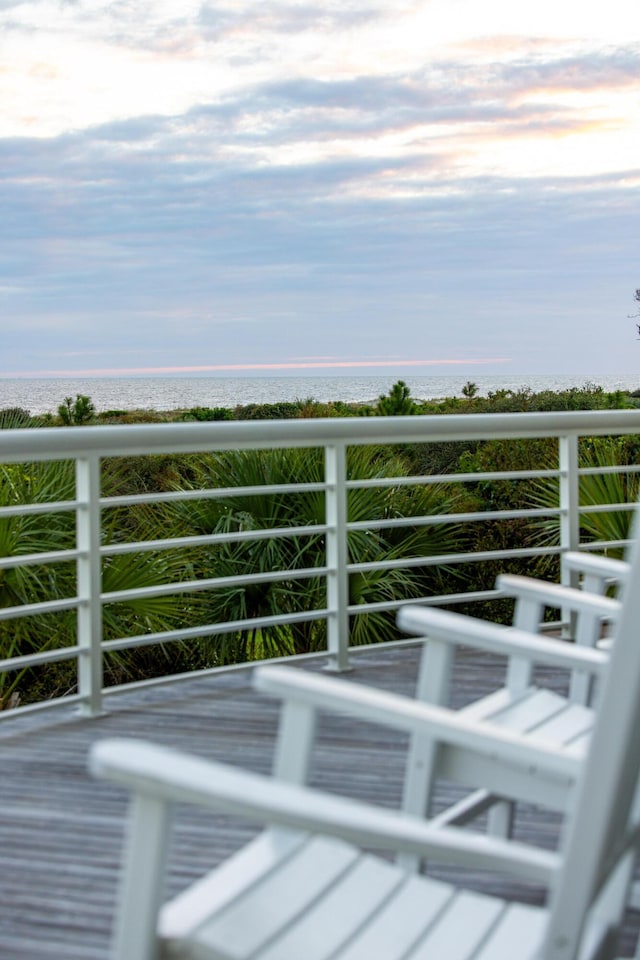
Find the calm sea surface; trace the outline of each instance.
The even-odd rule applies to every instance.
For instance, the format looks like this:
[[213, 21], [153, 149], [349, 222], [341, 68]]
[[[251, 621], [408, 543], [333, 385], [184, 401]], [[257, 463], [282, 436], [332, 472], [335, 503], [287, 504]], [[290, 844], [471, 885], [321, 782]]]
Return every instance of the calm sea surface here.
[[[241, 404], [302, 400], [311, 398], [320, 401], [336, 400], [361, 402], [374, 401], [398, 380], [399, 376], [364, 376], [304, 377], [286, 376], [246, 378], [224, 377], [160, 377], [61, 379], [0, 378], [0, 408], [21, 407], [33, 414], [54, 413], [65, 397], [81, 394], [90, 396], [98, 411], [144, 409], [165, 410], [198, 406], [217, 406], [234, 407]], [[549, 389], [557, 391], [590, 383], [600, 385], [605, 391], [640, 389], [640, 375], [613, 376], [544, 376], [521, 376], [433, 377], [403, 377], [415, 399], [430, 399], [461, 395], [463, 385], [470, 379], [477, 384], [480, 394], [501, 389], [518, 389], [527, 387], [536, 392]]]

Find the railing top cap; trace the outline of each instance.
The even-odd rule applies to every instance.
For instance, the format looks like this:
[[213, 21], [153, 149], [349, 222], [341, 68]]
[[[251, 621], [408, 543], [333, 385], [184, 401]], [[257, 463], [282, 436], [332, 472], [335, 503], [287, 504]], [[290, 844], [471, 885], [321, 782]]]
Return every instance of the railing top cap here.
[[417, 415], [402, 417], [371, 417], [244, 421], [32, 428], [0, 431], [0, 461], [51, 459], [86, 455], [113, 456], [137, 453], [201, 451], [236, 447], [323, 446], [334, 443], [356, 444], [418, 442], [475, 439], [557, 436], [565, 434], [591, 435], [640, 432], [640, 410], [602, 410], [522, 413], [458, 414]]

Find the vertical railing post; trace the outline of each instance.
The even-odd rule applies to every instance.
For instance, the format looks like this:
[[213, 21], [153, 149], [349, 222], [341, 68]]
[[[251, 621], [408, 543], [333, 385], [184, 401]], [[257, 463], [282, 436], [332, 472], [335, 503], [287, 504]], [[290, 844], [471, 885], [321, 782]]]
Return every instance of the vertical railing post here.
[[346, 462], [346, 448], [344, 444], [333, 444], [325, 448], [325, 500], [326, 522], [328, 529], [326, 538], [327, 596], [328, 619], [327, 623], [328, 669], [336, 671], [349, 670], [349, 626], [348, 603], [349, 598], [348, 577]]
[[[578, 437], [575, 433], [559, 437], [559, 459], [560, 477], [559, 488], [561, 561], [566, 552], [577, 550], [579, 546], [579, 531], [580, 527], [579, 500], [578, 447]], [[577, 586], [577, 573], [565, 569], [565, 565], [561, 563], [561, 582], [573, 586]]]
[[[563, 561], [565, 552], [579, 549], [579, 486], [578, 463], [578, 435], [570, 434], [559, 437], [559, 458], [560, 476], [559, 487], [560, 527], [561, 568], [560, 572], [561, 582], [568, 586], [578, 587], [578, 572], [567, 569]], [[574, 637], [577, 624], [575, 613], [564, 608], [561, 612], [563, 636]]]
[[76, 494], [78, 505], [76, 512], [76, 536], [79, 555], [77, 562], [77, 593], [78, 597], [77, 626], [77, 640], [79, 649], [78, 668], [78, 691], [83, 700], [79, 711], [86, 716], [95, 716], [101, 712], [103, 676], [102, 647], [101, 569], [100, 548], [101, 527], [100, 518], [100, 460], [96, 454], [89, 457], [78, 458], [76, 462]]

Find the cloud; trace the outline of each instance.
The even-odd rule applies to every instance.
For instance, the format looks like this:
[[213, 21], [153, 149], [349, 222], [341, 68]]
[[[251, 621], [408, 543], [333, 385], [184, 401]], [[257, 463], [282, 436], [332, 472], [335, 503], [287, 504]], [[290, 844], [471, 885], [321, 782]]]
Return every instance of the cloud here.
[[546, 60], [536, 58], [508, 63], [500, 67], [498, 74], [500, 81], [513, 90], [531, 92], [601, 90], [605, 88], [637, 87], [640, 67], [640, 43], [631, 43], [626, 46], [585, 51], [577, 55]]
[[[414, 14], [408, 5], [397, 12], [385, 4], [268, 4], [243, 7], [185, 2], [165, 18], [124, 0], [107, 6], [65, 5], [62, 20], [77, 43], [88, 37], [112, 53], [166, 66], [177, 85], [190, 78], [186, 106], [171, 111], [156, 95], [140, 116], [97, 111], [94, 121], [52, 136], [0, 138], [0, 331], [4, 339], [0, 370], [51, 370], [54, 362], [109, 368], [277, 368], [305, 357], [464, 357], [482, 364], [508, 355], [518, 367], [597, 363], [629, 363], [625, 327], [629, 292], [637, 287], [636, 203], [640, 165], [626, 144], [633, 141], [635, 114], [624, 114], [638, 84], [638, 47], [523, 38], [509, 45], [492, 35], [464, 48], [450, 43], [402, 61], [393, 51], [365, 63], [361, 48], [329, 69], [325, 55], [348, 36], [381, 51], [377, 33]], [[18, 8], [25, 31], [39, 14], [54, 23], [59, 5], [33, 2]], [[219, 87], [198, 70], [215, 52], [231, 79]], [[276, 63], [303, 36], [310, 54]]]

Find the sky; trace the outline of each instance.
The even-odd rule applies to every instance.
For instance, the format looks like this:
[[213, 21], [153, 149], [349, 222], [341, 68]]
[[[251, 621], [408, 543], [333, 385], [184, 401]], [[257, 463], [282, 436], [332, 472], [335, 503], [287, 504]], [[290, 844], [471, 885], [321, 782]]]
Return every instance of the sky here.
[[177, 373], [244, 375], [254, 372], [474, 374], [627, 374], [640, 367], [634, 291], [640, 286], [640, 21], [636, 0], [506, 2], [502, 0], [331, 0], [303, 3], [286, 0], [0, 0], [0, 376]]

